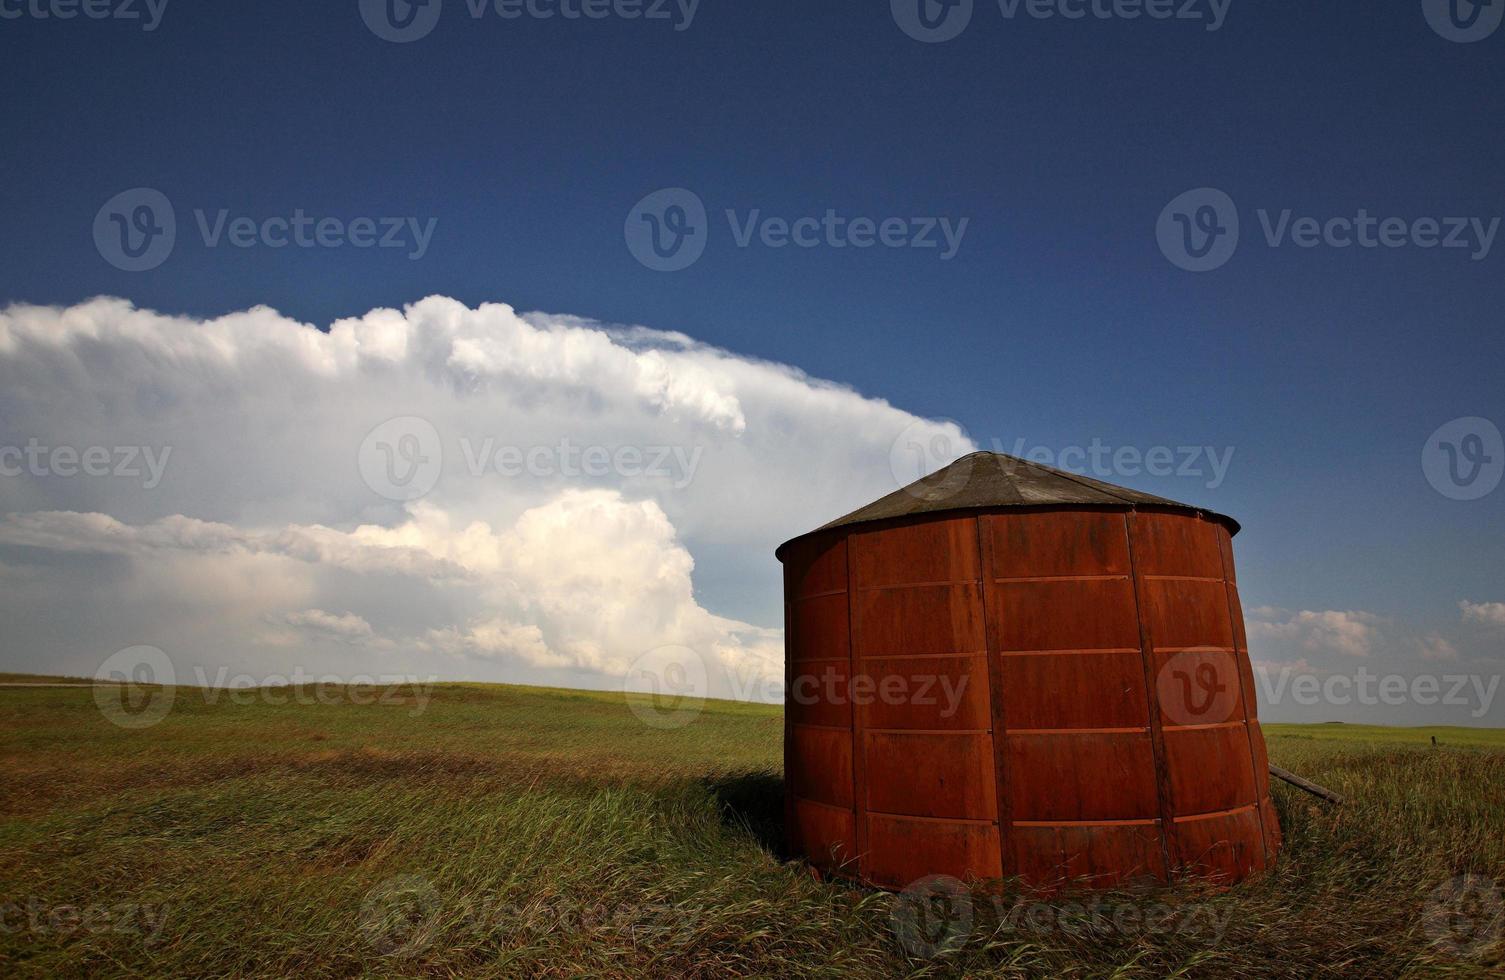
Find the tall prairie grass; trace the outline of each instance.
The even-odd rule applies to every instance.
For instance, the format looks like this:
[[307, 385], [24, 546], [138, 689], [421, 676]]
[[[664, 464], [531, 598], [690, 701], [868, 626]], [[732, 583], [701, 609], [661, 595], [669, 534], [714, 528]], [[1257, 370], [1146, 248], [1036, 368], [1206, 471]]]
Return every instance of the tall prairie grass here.
[[777, 708], [711, 702], [689, 726], [665, 730], [644, 725], [619, 696], [478, 685], [439, 686], [425, 706], [415, 691], [399, 691], [384, 704], [239, 704], [185, 691], [160, 725], [132, 732], [106, 722], [86, 689], [4, 689], [0, 702], [0, 976], [148, 976], [688, 976], [1319, 977], [1500, 976], [1505, 970], [1498, 887], [1505, 879], [1505, 740], [1498, 731], [1350, 731], [1347, 726], [1270, 727], [1271, 760], [1340, 791], [1349, 801], [1336, 808], [1277, 784], [1286, 847], [1272, 872], [1226, 892], [1165, 889], [1028, 902], [1009, 893], [971, 898], [969, 923], [939, 946], [916, 941], [894, 896], [817, 878], [779, 854], [782, 718]]

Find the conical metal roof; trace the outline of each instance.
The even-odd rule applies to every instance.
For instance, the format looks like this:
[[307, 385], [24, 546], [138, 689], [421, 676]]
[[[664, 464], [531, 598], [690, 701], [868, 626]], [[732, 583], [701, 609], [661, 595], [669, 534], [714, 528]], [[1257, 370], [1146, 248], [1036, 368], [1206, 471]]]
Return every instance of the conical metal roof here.
[[[1020, 507], [1103, 507], [1134, 510], [1142, 507], [1176, 510], [1208, 517], [1224, 524], [1233, 535], [1241, 529], [1232, 518], [1206, 509], [1107, 483], [1003, 453], [980, 451], [963, 457], [938, 471], [808, 533], [812, 534], [845, 526], [940, 512]], [[793, 541], [806, 536], [802, 534], [776, 549], [777, 556]]]

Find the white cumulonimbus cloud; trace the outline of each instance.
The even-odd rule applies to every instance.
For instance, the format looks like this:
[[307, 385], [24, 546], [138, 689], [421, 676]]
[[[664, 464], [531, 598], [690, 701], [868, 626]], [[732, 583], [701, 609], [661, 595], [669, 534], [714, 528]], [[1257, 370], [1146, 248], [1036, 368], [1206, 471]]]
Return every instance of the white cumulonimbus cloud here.
[[[613, 687], [642, 655], [667, 644], [693, 648], [712, 666], [712, 694], [758, 691], [750, 682], [782, 676], [781, 585], [773, 546], [918, 476], [895, 472], [895, 440], [964, 452], [974, 448], [953, 424], [928, 421], [790, 367], [738, 356], [677, 334], [431, 297], [401, 310], [381, 309], [319, 329], [263, 307], [207, 320], [159, 314], [108, 297], [66, 308], [17, 305], [0, 311], [0, 603], [8, 625], [0, 668], [86, 674], [116, 649], [145, 643], [163, 648], [179, 663], [251, 673], [392, 671], [454, 678]], [[391, 444], [434, 470], [410, 500], [373, 484], [371, 451], [371, 435], [392, 419], [421, 419], [437, 441], [419, 446]]]
[[1352, 657], [1367, 657], [1373, 652], [1382, 627], [1386, 622], [1383, 617], [1364, 611], [1314, 610], [1289, 611], [1270, 607], [1260, 607], [1250, 611], [1245, 625], [1252, 640], [1289, 644], [1309, 652], [1333, 652]]
[[1505, 602], [1489, 602], [1477, 603], [1464, 599], [1458, 603], [1462, 618], [1465, 622], [1476, 623], [1496, 627], [1505, 627]]

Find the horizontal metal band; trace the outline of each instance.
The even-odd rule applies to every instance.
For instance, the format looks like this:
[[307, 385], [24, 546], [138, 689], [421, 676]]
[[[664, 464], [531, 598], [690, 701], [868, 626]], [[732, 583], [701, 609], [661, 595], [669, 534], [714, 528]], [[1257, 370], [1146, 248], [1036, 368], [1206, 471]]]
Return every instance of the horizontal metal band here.
[[802, 803], [834, 810], [843, 813], [855, 815], [855, 808], [828, 803], [824, 801], [792, 795], [791, 798], [795, 803]]
[[1007, 736], [1075, 735], [1092, 734], [1148, 734], [1151, 729], [1147, 726], [1141, 727], [1113, 728], [1072, 728], [1050, 729], [1008, 729], [1003, 733]]
[[791, 721], [788, 723], [791, 728], [800, 728], [824, 731], [841, 732], [851, 734], [852, 728], [848, 726], [833, 726]]
[[1157, 826], [1161, 823], [1160, 818], [1138, 818], [1132, 819], [1081, 821], [1013, 821], [1011, 825], [1015, 827], [1108, 827], [1131, 826]]
[[864, 727], [860, 730], [865, 734], [933, 736], [942, 735], [971, 736], [992, 735], [992, 729], [920, 729], [868, 728]]
[[969, 659], [987, 656], [985, 649], [976, 651], [918, 654], [892, 653], [883, 653], [858, 656], [857, 661], [872, 660], [925, 659]]
[[928, 817], [873, 810], [864, 810], [860, 811], [863, 816], [873, 816], [901, 820], [931, 823], [956, 824], [975, 826], [986, 826], [997, 827], [998, 821], [986, 818], [968, 818]]
[[1138, 654], [1142, 651], [1137, 647], [1121, 647], [1117, 648], [1097, 648], [1037, 649], [999, 650], [998, 655], [1002, 657], [1023, 656], [1087, 655], [1094, 654]]
[[1227, 810], [1213, 811], [1188, 815], [1178, 815], [1174, 817], [1174, 822], [1178, 824], [1234, 815], [1255, 810], [1257, 804], [1251, 803], [1246, 805]]
[[859, 585], [855, 587], [858, 592], [866, 592], [908, 589], [972, 586], [981, 585], [981, 579], [975, 579], [931, 581], [886, 584], [882, 585]]
[[1163, 730], [1167, 732], [1207, 730], [1242, 727], [1246, 725], [1245, 720], [1234, 720], [1228, 722], [1187, 725], [1164, 725]]
[[803, 595], [797, 595], [790, 598], [790, 603], [795, 603], [803, 601], [829, 597], [846, 594], [847, 590], [844, 588], [834, 590]]
[[1128, 581], [1131, 576], [1127, 573], [1120, 574], [1089, 574], [1001, 577], [994, 577], [992, 582], [999, 584], [1062, 582], [1117, 581]]
[[1166, 575], [1146, 574], [1141, 577], [1147, 581], [1189, 581], [1225, 584], [1227, 580], [1221, 577], [1179, 575]]
[[1231, 654], [1235, 652], [1234, 648], [1210, 645], [1183, 646], [1152, 646], [1152, 653], [1180, 653], [1184, 652], [1203, 653], [1222, 653]]

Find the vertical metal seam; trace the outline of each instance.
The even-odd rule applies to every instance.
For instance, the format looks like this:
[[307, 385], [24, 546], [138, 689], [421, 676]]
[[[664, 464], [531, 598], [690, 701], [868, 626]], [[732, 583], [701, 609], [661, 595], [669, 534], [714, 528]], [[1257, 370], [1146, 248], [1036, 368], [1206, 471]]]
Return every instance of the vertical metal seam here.
[[[1176, 879], [1176, 869], [1171, 860], [1171, 839], [1176, 833], [1174, 819], [1174, 807], [1170, 798], [1169, 773], [1169, 761], [1166, 755], [1156, 673], [1153, 667], [1153, 638], [1143, 606], [1143, 593], [1141, 589], [1141, 576], [1135, 552], [1134, 538], [1138, 528], [1136, 517], [1133, 511], [1128, 511], [1122, 516], [1128, 549], [1136, 619], [1139, 631], [1142, 664], [1146, 687], [1146, 698], [1156, 785], [1157, 798], [1161, 813], [1161, 847], [1167, 881]], [[1176, 836], [1177, 850], [1179, 855], [1179, 836]]]
[[[1248, 698], [1253, 692], [1245, 691], [1242, 665], [1237, 641], [1238, 625], [1234, 620], [1233, 597], [1236, 587], [1231, 578], [1232, 570], [1231, 535], [1226, 545], [1222, 536], [1218, 534], [1217, 539], [1221, 566], [1223, 571], [1223, 585], [1229, 622], [1231, 645], [1234, 651], [1234, 667], [1240, 690], [1240, 700], [1243, 708], [1244, 722], [1255, 806], [1260, 825], [1260, 846], [1264, 859], [1263, 864], [1267, 868], [1274, 855], [1270, 852], [1266, 827], [1265, 797], [1261, 793], [1257, 757], [1253, 745], [1254, 732], [1250, 721], [1251, 703]], [[1246, 659], [1250, 657], [1246, 635], [1245, 648], [1241, 655]], [[1257, 718], [1257, 704], [1254, 708]]]
[[1007, 730], [1003, 687], [1002, 662], [998, 652], [1000, 644], [996, 631], [995, 617], [990, 612], [994, 589], [993, 584], [994, 572], [992, 543], [983, 526], [983, 513], [974, 517], [978, 551], [978, 569], [986, 651], [986, 674], [989, 687], [989, 698], [998, 834], [1000, 876], [1005, 879], [1016, 876], [1018, 872], [1013, 846], [1011, 775], [1008, 760]]
[[846, 605], [848, 613], [848, 676], [847, 697], [850, 709], [851, 727], [851, 758], [853, 789], [853, 812], [856, 862], [858, 876], [866, 881], [870, 879], [867, 854], [866, 801], [866, 748], [863, 728], [859, 723], [859, 710], [852, 693], [857, 675], [856, 637], [857, 619], [854, 601], [856, 594], [853, 578], [853, 550], [857, 534], [850, 531], [842, 538], [846, 570]]
[[784, 568], [784, 590], [785, 594], [784, 613], [785, 637], [784, 737], [783, 754], [784, 783], [785, 847], [789, 855], [806, 856], [807, 849], [802, 834], [796, 841], [797, 809], [795, 801], [791, 762], [793, 733], [790, 706], [792, 687], [792, 665], [794, 657], [793, 604], [790, 598], [790, 574], [787, 564]]

